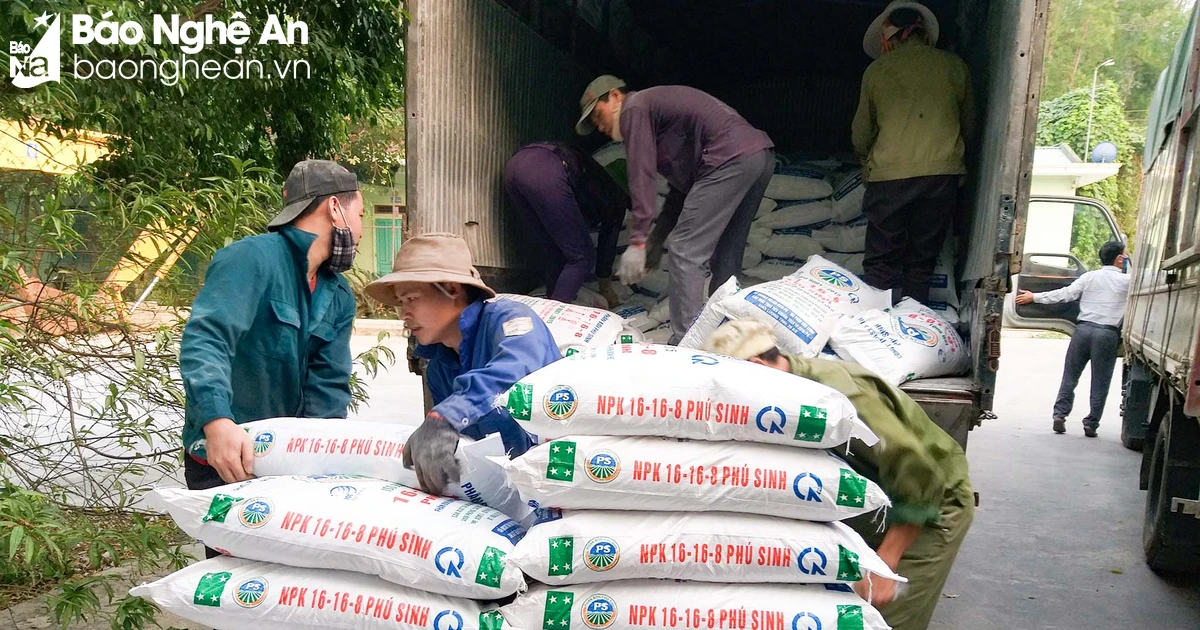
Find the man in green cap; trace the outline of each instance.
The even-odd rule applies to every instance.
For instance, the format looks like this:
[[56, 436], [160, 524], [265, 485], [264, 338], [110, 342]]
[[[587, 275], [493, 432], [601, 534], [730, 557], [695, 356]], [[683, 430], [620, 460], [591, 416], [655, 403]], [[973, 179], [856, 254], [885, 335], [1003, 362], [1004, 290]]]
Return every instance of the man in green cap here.
[[897, 591], [897, 582], [870, 576], [854, 586], [857, 592], [877, 607], [893, 630], [922, 630], [927, 628], [959, 549], [973, 519], [975, 503], [965, 453], [957, 442], [935, 424], [909, 396], [857, 364], [821, 359], [809, 359], [781, 354], [769, 327], [762, 322], [744, 319], [724, 323], [710, 336], [704, 349], [789, 372], [840, 391], [850, 399], [858, 414], [880, 439], [873, 448], [852, 440], [848, 454], [838, 451], [858, 473], [875, 481], [892, 500], [881, 539], [869, 516], [852, 519], [846, 523], [861, 533], [891, 569], [909, 580], [904, 591]]
[[241, 239], [216, 252], [207, 269], [204, 285], [193, 304], [181, 343], [180, 368], [186, 394], [183, 442], [186, 450], [185, 477], [189, 489], [206, 489], [251, 478], [255, 453], [250, 436], [237, 425], [265, 418], [290, 416], [344, 419], [351, 398], [349, 384], [352, 362], [349, 344], [355, 312], [355, 299], [342, 273], [350, 268], [362, 230], [363, 203], [356, 176], [334, 162], [310, 159], [294, 166], [283, 187], [284, 208], [268, 225], [268, 233]]
[[[671, 281], [670, 308], [673, 344], [678, 343], [705, 302], [705, 281], [709, 279], [709, 294], [740, 269], [750, 227], [774, 170], [773, 141], [764, 133], [751, 125], [731, 107], [705, 92], [686, 86], [661, 86], [630, 92], [623, 80], [611, 75], [603, 75], [589, 84], [580, 101], [581, 115], [575, 131], [582, 136], [597, 130], [626, 145], [627, 178], [631, 202], [630, 244], [619, 261], [618, 272], [622, 283], [635, 284], [647, 273], [650, 227], [656, 209], [658, 172], [683, 196], [676, 223], [662, 221], [658, 233], [666, 238]], [[664, 214], [673, 219], [675, 212], [664, 209]]]

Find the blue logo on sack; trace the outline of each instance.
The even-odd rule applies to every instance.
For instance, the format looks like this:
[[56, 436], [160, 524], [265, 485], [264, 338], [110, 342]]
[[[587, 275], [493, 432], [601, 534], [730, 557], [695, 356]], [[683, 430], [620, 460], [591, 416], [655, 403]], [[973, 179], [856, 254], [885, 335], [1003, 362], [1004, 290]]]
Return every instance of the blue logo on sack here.
[[255, 436], [253, 440], [253, 449], [256, 457], [261, 457], [266, 455], [271, 449], [275, 441], [275, 436], [273, 432], [269, 431], [262, 431]]
[[349, 501], [357, 498], [361, 491], [358, 487], [346, 485], [332, 487], [329, 493], [330, 496], [340, 498]]
[[710, 356], [696, 354], [698, 355], [693, 355], [692, 360], [692, 365], [699, 365], [712, 366], [718, 364], [719, 360]]
[[820, 503], [822, 502], [821, 495], [823, 491], [823, 485], [819, 477], [812, 473], [805, 472], [796, 476], [793, 482], [793, 489], [795, 494], [800, 500]]
[[815, 547], [811, 547], [803, 550], [799, 553], [797, 563], [799, 571], [806, 575], [826, 575], [825, 569], [828, 563], [828, 559], [824, 553]]
[[461, 570], [465, 562], [465, 559], [462, 551], [453, 547], [444, 547], [436, 553], [434, 560], [436, 569], [441, 573], [450, 577], [462, 578]]
[[824, 283], [846, 291], [855, 291], [859, 288], [857, 282], [850, 276], [834, 268], [828, 267], [818, 267], [811, 272], [816, 279]]
[[464, 623], [462, 616], [458, 612], [451, 610], [444, 610], [436, 615], [433, 626], [435, 630], [462, 630]]
[[255, 498], [248, 501], [243, 507], [240, 512], [239, 517], [240, 522], [245, 526], [252, 529], [256, 529], [265, 525], [271, 518], [273, 511], [273, 506], [269, 501], [263, 498]]
[[547, 416], [555, 420], [565, 420], [569, 418], [574, 414], [578, 407], [578, 397], [575, 391], [571, 388], [567, 386], [560, 386], [550, 391], [545, 397], [544, 402], [544, 410]]
[[[778, 407], [764, 407], [758, 414], [756, 420], [756, 425], [759, 430], [769, 434], [783, 434], [786, 423], [786, 414]], [[778, 422], [770, 422], [769, 425], [764, 425], [764, 419], [770, 419], [772, 413]]]
[[614, 600], [607, 595], [597, 594], [585, 600], [581, 612], [585, 625], [594, 630], [600, 630], [613, 624], [616, 618], [616, 605]]
[[932, 329], [924, 326], [907, 323], [900, 318], [895, 318], [894, 323], [898, 333], [907, 339], [922, 346], [933, 347], [937, 345], [939, 340], [937, 333]]
[[235, 593], [235, 600], [238, 605], [244, 608], [253, 608], [258, 606], [265, 600], [268, 589], [268, 584], [266, 580], [262, 578], [253, 578], [243, 582], [237, 586]]
[[819, 618], [815, 614], [807, 612], [802, 612], [795, 616], [792, 623], [792, 630], [822, 630], [822, 625]]

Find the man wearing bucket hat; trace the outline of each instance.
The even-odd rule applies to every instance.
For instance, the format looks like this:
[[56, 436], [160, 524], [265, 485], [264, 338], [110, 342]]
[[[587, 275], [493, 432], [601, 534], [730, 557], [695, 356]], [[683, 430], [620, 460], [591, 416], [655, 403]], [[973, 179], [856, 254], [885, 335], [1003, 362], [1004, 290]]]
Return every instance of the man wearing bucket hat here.
[[863, 279], [878, 289], [892, 289], [895, 300], [908, 295], [922, 302], [928, 301], [930, 279], [954, 213], [965, 168], [965, 146], [972, 133], [974, 118], [969, 72], [964, 61], [952, 53], [935, 48], [939, 35], [939, 23], [930, 9], [916, 2], [896, 0], [870, 25], [862, 41], [865, 52], [876, 60], [864, 72], [858, 108], [852, 126], [852, 144], [863, 163], [866, 186], [863, 208], [868, 220]]
[[628, 185], [632, 204], [630, 244], [618, 264], [618, 274], [624, 284], [635, 284], [646, 274], [647, 242], [657, 203], [656, 174], [661, 172], [673, 189], [685, 194], [682, 209], [666, 243], [671, 281], [670, 308], [673, 344], [679, 341], [703, 305], [705, 280], [711, 272], [710, 293], [740, 269], [750, 226], [774, 170], [773, 141], [726, 104], [703, 92], [686, 86], [662, 86], [630, 92], [622, 79], [604, 74], [589, 84], [580, 101], [581, 115], [575, 130], [582, 136], [597, 130], [626, 145]]
[[870, 516], [846, 521], [872, 545], [889, 567], [909, 580], [900, 593], [896, 581], [869, 577], [854, 587], [864, 598], [870, 597], [893, 630], [921, 630], [927, 628], [959, 549], [973, 519], [975, 505], [965, 453], [957, 442], [935, 424], [910, 397], [858, 364], [782, 355], [767, 324], [747, 319], [726, 322], [713, 333], [704, 345], [706, 350], [790, 372], [840, 391], [849, 398], [859, 415], [880, 439], [873, 448], [854, 440], [844, 457], [856, 471], [880, 484], [892, 501], [882, 538]]
[[289, 416], [345, 418], [350, 398], [349, 382], [352, 366], [349, 344], [356, 304], [347, 281], [339, 273], [349, 269], [362, 231], [363, 203], [356, 176], [333, 161], [309, 160], [296, 164], [283, 186], [284, 207], [268, 224], [269, 233], [241, 239], [218, 251], [207, 268], [204, 284], [193, 305], [181, 342], [180, 369], [186, 395], [183, 440], [186, 451], [185, 476], [189, 489], [204, 489], [248, 479], [253, 473], [254, 452], [250, 437], [238, 424], [273, 417]]
[[405, 324], [416, 343], [415, 356], [428, 361], [425, 376], [434, 404], [421, 426], [408, 438], [403, 455], [405, 466], [415, 469], [421, 488], [437, 495], [447, 486], [459, 480], [459, 468], [455, 454], [460, 434], [476, 439], [498, 432], [510, 457], [522, 454], [532, 445], [530, 438], [505, 409], [494, 404], [498, 395], [532, 372], [562, 358], [549, 329], [528, 306], [509, 300], [491, 300], [497, 294], [482, 281], [465, 240], [455, 234], [429, 233], [407, 240], [394, 260], [393, 272], [367, 285], [365, 292], [373, 299], [399, 308]]

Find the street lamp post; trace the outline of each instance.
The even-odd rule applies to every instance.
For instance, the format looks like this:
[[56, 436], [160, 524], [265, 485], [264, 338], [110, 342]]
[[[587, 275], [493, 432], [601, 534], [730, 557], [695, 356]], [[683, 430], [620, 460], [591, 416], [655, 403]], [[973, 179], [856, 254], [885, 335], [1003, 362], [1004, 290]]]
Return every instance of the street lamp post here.
[[1094, 108], [1095, 104], [1096, 88], [1099, 68], [1114, 65], [1114, 59], [1110, 58], [1097, 66], [1094, 70], [1088, 119], [1084, 150], [1085, 155], [1083, 160], [1087, 161], [1087, 156], [1090, 146], [1090, 140]]

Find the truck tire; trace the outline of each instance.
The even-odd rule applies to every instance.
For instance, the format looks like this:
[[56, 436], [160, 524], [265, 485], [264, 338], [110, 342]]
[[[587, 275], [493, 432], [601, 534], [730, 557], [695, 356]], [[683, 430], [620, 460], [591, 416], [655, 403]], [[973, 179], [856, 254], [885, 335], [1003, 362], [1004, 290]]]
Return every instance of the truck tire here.
[[1198, 462], [1196, 445], [1200, 443], [1200, 428], [1196, 420], [1172, 413], [1165, 417], [1156, 434], [1149, 460], [1149, 480], [1143, 534], [1143, 544], [1147, 566], [1157, 573], [1172, 574], [1200, 571], [1200, 519], [1172, 506], [1173, 499], [1197, 497], [1200, 486], [1200, 462]]

